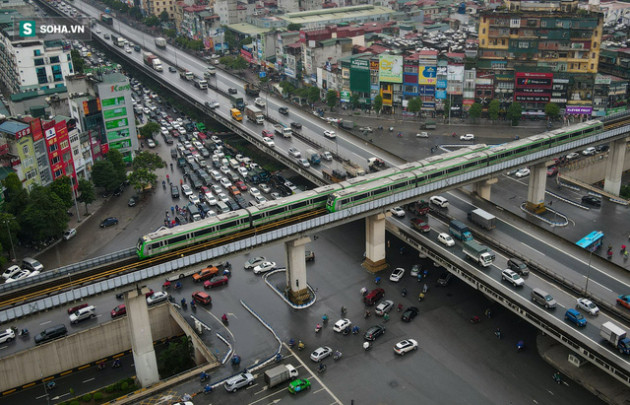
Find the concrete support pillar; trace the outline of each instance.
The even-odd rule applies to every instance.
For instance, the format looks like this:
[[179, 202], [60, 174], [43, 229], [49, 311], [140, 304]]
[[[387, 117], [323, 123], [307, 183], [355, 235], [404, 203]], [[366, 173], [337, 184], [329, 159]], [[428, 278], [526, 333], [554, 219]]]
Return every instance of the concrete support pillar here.
[[148, 309], [145, 294], [149, 291], [147, 288], [137, 289], [125, 293], [125, 298], [127, 310], [127, 322], [129, 322], [129, 331], [131, 339], [132, 350], [136, 374], [139, 382], [142, 387], [147, 387], [155, 383], [159, 382], [159, 376], [148, 313]]
[[611, 143], [606, 166], [606, 170], [604, 186], [604, 191], [618, 196], [620, 191], [624, 163], [626, 150], [626, 139], [619, 139]]
[[287, 268], [286, 275], [286, 284], [288, 292], [288, 299], [295, 304], [304, 304], [310, 300], [310, 295], [307, 286], [305, 251], [305, 245], [311, 241], [310, 237], [304, 237], [299, 239], [290, 241], [285, 243]]
[[540, 214], [545, 212], [545, 195], [547, 176], [547, 168], [546, 163], [541, 163], [530, 167], [530, 171], [528, 193], [526, 208], [530, 211]]
[[491, 195], [491, 185], [498, 183], [498, 178], [493, 178], [484, 180], [474, 183], [474, 192], [481, 198], [490, 201]]
[[362, 265], [369, 271], [374, 273], [387, 268], [386, 258], [385, 223], [386, 217], [391, 214], [380, 213], [366, 218], [366, 255], [365, 260]]

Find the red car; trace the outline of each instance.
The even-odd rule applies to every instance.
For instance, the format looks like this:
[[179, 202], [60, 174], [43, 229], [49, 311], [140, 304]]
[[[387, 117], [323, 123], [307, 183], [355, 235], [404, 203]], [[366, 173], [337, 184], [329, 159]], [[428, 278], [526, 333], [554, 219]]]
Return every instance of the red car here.
[[196, 302], [200, 304], [206, 305], [211, 304], [212, 301], [210, 295], [202, 291], [197, 291], [192, 293], [192, 299]]
[[247, 191], [248, 189], [247, 185], [241, 180], [240, 180], [236, 182], [235, 185], [241, 191]]
[[67, 310], [67, 312], [69, 315], [74, 313], [80, 309], [84, 308], [90, 305], [87, 303], [83, 303], [85, 304], [82, 304], [72, 307]]
[[411, 225], [417, 230], [421, 232], [425, 233], [429, 232], [431, 228], [430, 227], [426, 222], [419, 218], [415, 218], [411, 220]]
[[206, 194], [211, 193], [209, 188], [205, 186], [202, 186], [200, 189], [200, 195], [204, 195]]
[[200, 140], [204, 140], [208, 138], [206, 134], [200, 131], [197, 135], [197, 136]]
[[174, 137], [178, 138], [180, 135], [180, 133], [176, 130], [171, 130], [171, 135]]
[[617, 298], [616, 302], [621, 305], [628, 309], [630, 309], [630, 295], [621, 295]]
[[145, 295], [146, 299], [147, 298], [153, 295], [154, 294], [154, 290], [152, 289], [150, 289]]
[[121, 316], [126, 314], [126, 308], [125, 304], [121, 304], [114, 308], [111, 312], [111, 317], [114, 318]]
[[273, 139], [274, 137], [274, 132], [269, 130], [263, 130], [262, 132], [262, 136], [265, 137]]
[[227, 276], [223, 275], [219, 276], [216, 276], [204, 282], [204, 288], [207, 288], [206, 289], [227, 284], [229, 280]]

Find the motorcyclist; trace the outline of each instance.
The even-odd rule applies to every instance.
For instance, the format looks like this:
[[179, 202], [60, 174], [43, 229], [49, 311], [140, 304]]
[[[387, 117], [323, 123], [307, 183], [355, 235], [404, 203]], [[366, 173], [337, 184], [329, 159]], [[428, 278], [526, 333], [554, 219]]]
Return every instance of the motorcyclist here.
[[184, 307], [186, 307], [186, 299], [184, 298], [182, 298], [181, 302], [181, 306]]
[[170, 288], [171, 284], [171, 282], [167, 280], [167, 282], [166, 280], [163, 284], [163, 289], [167, 289]]
[[295, 340], [292, 338], [291, 338], [288, 343], [289, 347], [294, 347], [295, 345]]
[[182, 286], [181, 282], [177, 281], [175, 285], [175, 289], [180, 289]]
[[344, 315], [347, 313], [347, 309], [343, 306], [341, 308], [341, 314]]
[[226, 314], [223, 314], [221, 318], [224, 323], [227, 323], [228, 319]]
[[315, 329], [316, 333], [320, 331], [321, 330], [321, 326], [318, 322]]
[[371, 345], [369, 341], [368, 343], [367, 341], [363, 343], [363, 347], [366, 351], [370, 349]]
[[364, 318], [367, 318], [371, 316], [371, 314], [370, 310], [366, 310], [364, 316]]
[[322, 317], [323, 323], [325, 324], [327, 323], [329, 319], [327, 315], [328, 314], [324, 314]]
[[210, 375], [208, 374], [204, 371], [203, 370], [200, 374], [200, 379], [201, 381], [205, 381], [210, 379]]
[[113, 368], [119, 368], [121, 365], [120, 359], [115, 359], [112, 365]]
[[404, 298], [407, 294], [407, 289], [405, 288], [403, 288], [401, 292], [401, 293]]
[[46, 386], [48, 390], [52, 390], [52, 389], [56, 388], [56, 384], [55, 381], [52, 380], [50, 381], [46, 384]]
[[502, 333], [500, 329], [501, 328], [497, 328], [495, 332], [495, 336], [497, 336], [497, 338], [501, 339], [502, 335]]

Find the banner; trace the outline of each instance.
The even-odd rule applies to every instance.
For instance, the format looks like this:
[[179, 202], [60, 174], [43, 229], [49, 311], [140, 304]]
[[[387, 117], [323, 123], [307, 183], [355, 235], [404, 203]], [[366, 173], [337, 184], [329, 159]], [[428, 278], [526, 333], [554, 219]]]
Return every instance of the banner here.
[[384, 54], [386, 55], [381, 54], [379, 57], [379, 82], [402, 83], [403, 79], [403, 57], [399, 56]]
[[423, 85], [435, 85], [436, 81], [437, 68], [434, 66], [419, 66], [418, 77], [418, 84]]

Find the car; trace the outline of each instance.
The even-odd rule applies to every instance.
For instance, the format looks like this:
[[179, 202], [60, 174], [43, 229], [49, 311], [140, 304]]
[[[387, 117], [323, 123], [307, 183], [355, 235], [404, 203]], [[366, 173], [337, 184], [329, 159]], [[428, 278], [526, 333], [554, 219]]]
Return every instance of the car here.
[[219, 276], [215, 276], [210, 279], [205, 281], [203, 285], [207, 289], [223, 285], [228, 284], [229, 280], [229, 278], [225, 275], [217, 275]]
[[131, 47], [128, 46], [124, 48], [125, 52], [128, 53], [132, 53], [133, 51]]
[[126, 314], [126, 306], [125, 304], [121, 304], [117, 306], [110, 312], [111, 318], [115, 318]]
[[150, 148], [155, 148], [156, 146], [156, 144], [154, 140], [152, 139], [147, 139], [147, 146]]
[[320, 155], [322, 159], [329, 161], [332, 161], [333, 159], [333, 158], [332, 154], [328, 151], [325, 151]]
[[461, 135], [460, 137], [460, 141], [471, 141], [475, 140], [475, 138], [474, 134], [468, 133], [469, 134]]
[[309, 380], [307, 379], [296, 379], [289, 384], [288, 390], [291, 394], [295, 394], [299, 392], [304, 391], [309, 389], [311, 385]]
[[100, 223], [100, 227], [103, 228], [113, 226], [118, 224], [118, 219], [114, 217], [109, 217], [105, 219]]
[[382, 316], [386, 313], [389, 313], [392, 309], [394, 305], [394, 302], [390, 300], [384, 300], [377, 305], [375, 309], [375, 314], [381, 316]]
[[252, 197], [261, 196], [261, 195], [260, 191], [256, 188], [255, 187], [251, 187], [249, 190], [249, 192]]
[[139, 197], [137, 195], [133, 195], [135, 196], [130, 197], [127, 204], [129, 207], [133, 207], [136, 206], [138, 201], [139, 201]]
[[428, 133], [423, 131], [423, 132], [418, 133], [417, 132], [416, 137], [421, 138], [428, 138], [429, 136], [429, 134]]
[[253, 272], [256, 274], [260, 274], [266, 272], [274, 270], [277, 266], [275, 262], [265, 261], [258, 265], [253, 268]]
[[408, 352], [413, 351], [418, 349], [418, 344], [416, 340], [412, 339], [408, 339], [398, 342], [394, 347], [394, 352], [399, 355], [403, 355], [407, 353]]
[[455, 245], [455, 241], [454, 240], [451, 236], [450, 234], [443, 232], [438, 235], [437, 240], [444, 245], [448, 247], [451, 247]]
[[179, 190], [176, 185], [172, 185], [171, 188], [171, 195], [173, 199], [179, 199]]
[[273, 200], [279, 200], [283, 198], [281, 194], [277, 192], [273, 192], [270, 194]]
[[262, 192], [269, 193], [271, 192], [271, 187], [270, 187], [265, 183], [260, 183], [258, 186], [258, 187]]
[[309, 168], [310, 166], [310, 164], [308, 160], [304, 158], [302, 158], [298, 159], [298, 161], [301, 166], [305, 168]]
[[580, 154], [576, 152], [573, 152], [566, 155], [566, 159], [569, 160], [574, 160], [580, 157]]
[[186, 184], [182, 184], [181, 187], [182, 192], [186, 197], [190, 197], [193, 193], [193, 192], [192, 188], [188, 185]]
[[513, 271], [521, 275], [522, 276], [527, 276], [529, 273], [528, 265], [519, 259], [515, 258], [509, 258], [507, 264], [508, 268]]
[[445, 272], [442, 272], [437, 281], [437, 285], [439, 286], [446, 287], [450, 282], [452, 278], [453, 277], [451, 273], [447, 271], [443, 271]]
[[11, 277], [5, 280], [5, 283], [10, 283], [24, 279], [30, 276], [31, 272], [30, 271], [25, 269], [21, 269], [20, 271], [16, 273]]
[[402, 268], [395, 268], [390, 275], [389, 280], [393, 282], [398, 282], [404, 276], [405, 270]]
[[344, 318], [339, 320], [334, 324], [333, 329], [335, 332], [339, 332], [340, 333], [351, 326], [352, 322], [347, 318]]
[[401, 207], [397, 206], [390, 209], [389, 210], [392, 214], [393, 215], [400, 218], [400, 217], [404, 217], [406, 213], [405, 214], [405, 210]]
[[366, 330], [366, 331], [364, 335], [364, 339], [369, 341], [373, 341], [377, 339], [377, 338], [385, 333], [385, 327], [381, 325], [375, 325]]
[[261, 196], [255, 196], [254, 199], [256, 204], [261, 204], [267, 202], [267, 200], [264, 196], [260, 195]]
[[0, 343], [4, 343], [13, 341], [15, 338], [15, 334], [14, 330], [10, 329], [4, 329], [6, 330], [0, 332]]
[[240, 180], [234, 183], [234, 184], [238, 189], [238, 190], [243, 192], [248, 190], [248, 186], [243, 182], [245, 181]]
[[175, 67], [171, 66], [169, 66], [168, 69], [169, 72], [173, 73], [177, 72], [177, 69]]
[[192, 204], [196, 205], [200, 203], [200, 200], [198, 196], [194, 194], [193, 194], [189, 196], [189, 200]]
[[528, 168], [519, 168], [515, 173], [515, 177], [520, 178], [527, 176], [530, 174], [530, 169]]
[[210, 193], [206, 193], [204, 197], [206, 202], [210, 205], [213, 206], [213, 205], [217, 205], [217, 198]]
[[108, 39], [110, 39], [110, 35], [106, 33], [105, 35], [104, 33], [104, 39], [110, 40]]
[[617, 299], [616, 300], [617, 304], [621, 305], [628, 309], [630, 309], [630, 295], [619, 295]]
[[558, 168], [555, 166], [551, 166], [547, 168], [547, 176], [549, 177], [553, 177], [557, 175], [558, 173]]
[[438, 206], [442, 208], [448, 208], [449, 204], [448, 200], [444, 197], [440, 196], [431, 196], [429, 199], [430, 203], [431, 203]]
[[255, 257], [245, 262], [244, 267], [247, 270], [252, 269], [266, 261], [268, 260], [263, 256], [258, 256], [260, 257]]
[[609, 145], [607, 144], [603, 144], [595, 147], [597, 152], [605, 152], [609, 150]]
[[416, 307], [408, 307], [403, 313], [400, 319], [404, 322], [409, 322], [415, 318], [417, 316], [418, 312], [418, 308]]
[[324, 136], [327, 138], [331, 139], [335, 139], [336, 138], [336, 134], [335, 131], [329, 130], [325, 130], [324, 132]]
[[213, 100], [210, 101], [205, 103], [206, 106], [211, 109], [215, 109], [219, 107], [220, 107], [220, 105], [217, 101]]
[[577, 309], [569, 308], [565, 313], [564, 319], [573, 323], [578, 327], [582, 327], [586, 326], [587, 322], [587, 321], [584, 317]]
[[287, 107], [280, 107], [278, 110], [279, 113], [284, 115], [288, 115], [289, 113], [289, 111]]
[[291, 121], [290, 126], [295, 129], [300, 129], [302, 128], [302, 124], [297, 122], [292, 122]]
[[515, 272], [509, 269], [505, 269], [504, 271], [503, 269], [501, 276], [502, 280], [510, 282], [514, 287], [519, 287], [523, 286], [525, 282], [521, 276]]
[[224, 177], [222, 177], [219, 181], [219, 182], [225, 189], [229, 189], [232, 185], [228, 178]]
[[192, 293], [191, 297], [196, 303], [204, 305], [208, 305], [212, 303], [212, 300], [210, 295], [205, 292], [201, 291], [196, 291]]
[[214, 184], [210, 186], [210, 188], [214, 194], [218, 195], [223, 192], [223, 189], [218, 185]]
[[577, 309], [581, 309], [585, 311], [589, 314], [593, 316], [597, 316], [599, 313], [599, 309], [596, 304], [593, 303], [590, 299], [586, 298], [578, 298], [577, 300], [576, 307]]
[[581, 198], [582, 203], [596, 207], [601, 207], [602, 201], [601, 203], [601, 199], [597, 198], [596, 196], [590, 195], [586, 195]]
[[226, 380], [224, 384], [224, 388], [229, 392], [236, 392], [240, 388], [247, 386], [250, 386], [254, 384], [254, 377], [251, 373], [247, 372], [243, 372]]
[[198, 282], [211, 278], [218, 274], [219, 270], [217, 267], [213, 266], [209, 266], [205, 268], [204, 268], [197, 273], [192, 274], [193, 281], [197, 283]]
[[594, 147], [589, 147], [582, 151], [582, 155], [587, 156], [591, 156], [596, 154], [597, 152], [596, 148]]
[[63, 233], [63, 240], [67, 241], [75, 236], [76, 236], [77, 232], [75, 228], [70, 228]]
[[272, 139], [268, 138], [263, 138], [263, 141], [268, 147], [273, 148], [275, 147], [275, 143]]
[[315, 362], [319, 362], [321, 361], [332, 354], [332, 352], [333, 352], [331, 348], [327, 346], [323, 346], [318, 348], [310, 354], [310, 359]]
[[228, 88], [228, 93], [231, 94], [237, 94], [237, 89], [233, 88]]
[[414, 218], [410, 221], [412, 226], [412, 227], [419, 231], [423, 233], [429, 233], [431, 229], [430, 225], [422, 219], [418, 218]]
[[422, 267], [418, 264], [413, 264], [410, 271], [410, 277], [417, 277], [420, 272], [421, 268]]
[[163, 291], [157, 291], [150, 295], [150, 296], [146, 297], [147, 304], [149, 305], [153, 305], [166, 300], [168, 299], [168, 293]]
[[22, 270], [19, 266], [15, 265], [12, 265], [3, 272], [2, 277], [6, 280], [13, 277], [14, 275], [18, 273]]
[[359, 131], [364, 132], [369, 132], [369, 133], [373, 132], [373, 129], [369, 126], [365, 126], [367, 127], [361, 127], [360, 126]]
[[288, 149], [288, 152], [292, 157], [297, 158], [301, 158], [301, 152], [297, 149], [293, 147], [292, 147]]
[[274, 138], [274, 132], [269, 130], [262, 130], [262, 137], [265, 138]]
[[228, 194], [223, 193], [219, 193], [217, 196], [217, 199], [225, 203], [227, 203], [227, 201], [230, 201], [230, 197], [226, 195]]

